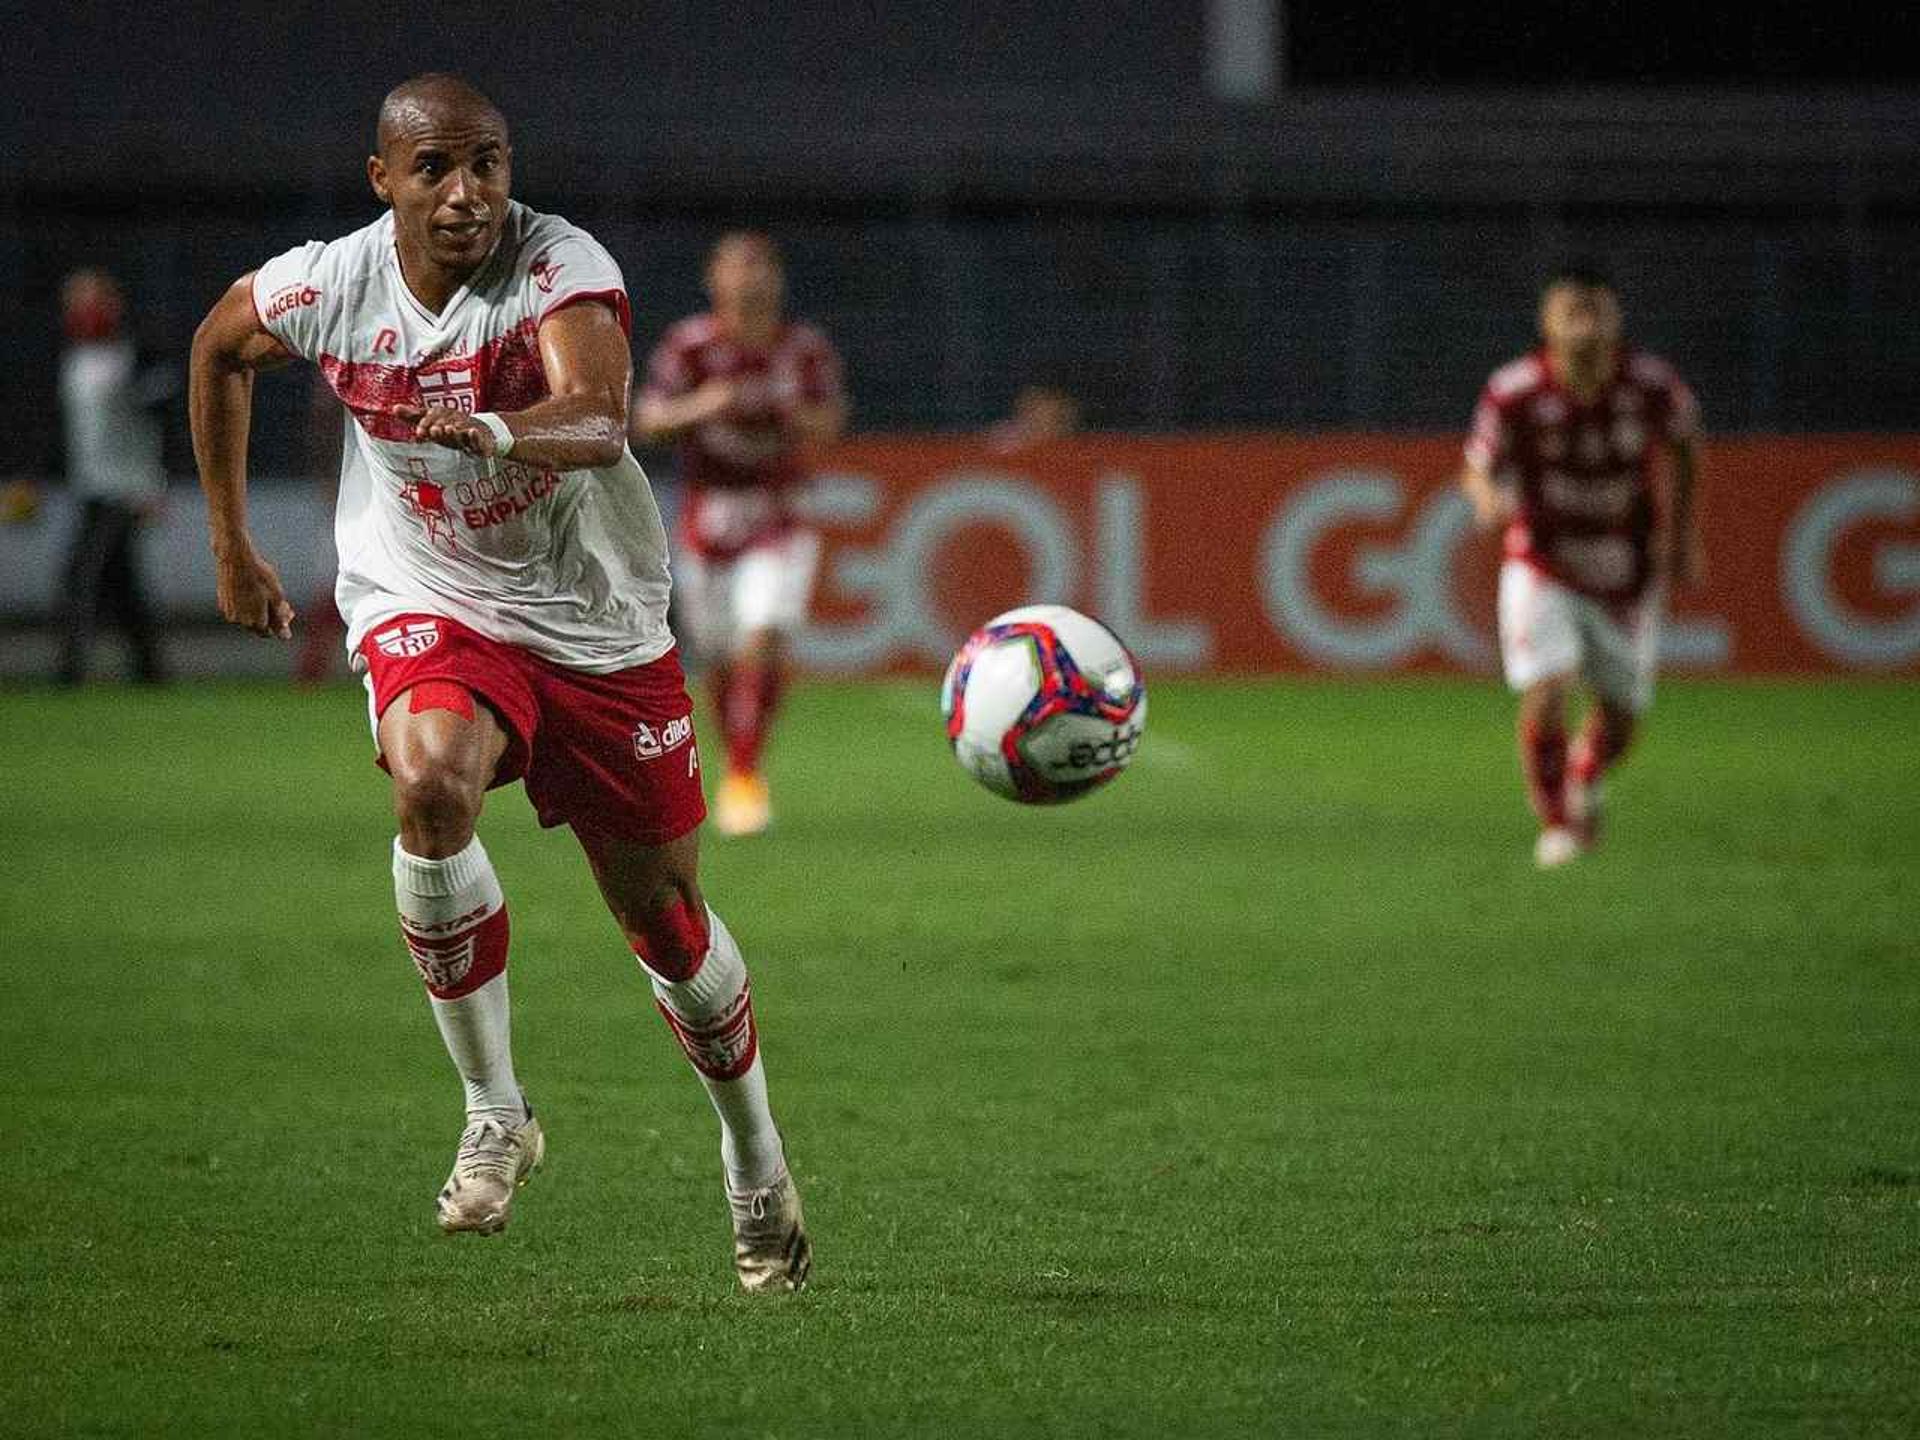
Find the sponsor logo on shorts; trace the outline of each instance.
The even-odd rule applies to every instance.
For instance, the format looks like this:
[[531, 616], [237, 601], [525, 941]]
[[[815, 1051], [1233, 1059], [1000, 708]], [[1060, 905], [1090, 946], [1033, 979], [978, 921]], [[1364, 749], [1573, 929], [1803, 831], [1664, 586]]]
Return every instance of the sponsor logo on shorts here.
[[441, 638], [437, 622], [429, 620], [402, 625], [374, 634], [375, 644], [382, 654], [397, 658], [417, 657], [433, 648]]
[[667, 722], [663, 727], [656, 727], [643, 722], [637, 723], [633, 735], [634, 750], [637, 758], [643, 761], [655, 760], [691, 741], [694, 735], [691, 714]]

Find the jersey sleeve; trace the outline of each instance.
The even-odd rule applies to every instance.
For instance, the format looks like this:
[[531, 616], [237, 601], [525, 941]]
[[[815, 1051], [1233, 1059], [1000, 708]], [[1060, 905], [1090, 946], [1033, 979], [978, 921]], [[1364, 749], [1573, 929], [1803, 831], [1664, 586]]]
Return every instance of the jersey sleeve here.
[[631, 336], [630, 305], [621, 271], [609, 253], [587, 233], [570, 228], [548, 242], [535, 247], [526, 268], [527, 305], [537, 324], [570, 305], [586, 302], [602, 302], [615, 313], [624, 332]]
[[1511, 423], [1505, 406], [1490, 385], [1482, 394], [1474, 412], [1470, 433], [1464, 451], [1464, 459], [1468, 466], [1491, 475], [1497, 473], [1507, 460], [1511, 447]]
[[269, 260], [254, 272], [251, 288], [255, 313], [263, 327], [297, 357], [314, 361], [321, 350], [324, 306], [334, 288], [325, 272], [326, 244], [311, 240]]
[[1701, 415], [1697, 399], [1689, 385], [1676, 373], [1670, 373], [1666, 387], [1664, 412], [1666, 438], [1674, 444], [1685, 444], [1699, 439], [1702, 428]]
[[801, 391], [803, 400], [809, 405], [839, 404], [845, 401], [842, 365], [839, 357], [830, 343], [819, 332], [809, 330], [801, 368]]

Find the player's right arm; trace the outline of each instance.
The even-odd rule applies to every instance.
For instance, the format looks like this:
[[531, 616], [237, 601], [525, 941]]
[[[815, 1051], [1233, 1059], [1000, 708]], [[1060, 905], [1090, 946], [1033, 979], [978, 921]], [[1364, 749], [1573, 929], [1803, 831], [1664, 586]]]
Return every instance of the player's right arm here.
[[639, 443], [662, 443], [673, 439], [686, 430], [719, 417], [734, 403], [736, 388], [734, 381], [717, 377], [682, 395], [667, 397], [644, 391], [634, 411], [630, 434]]
[[672, 441], [685, 431], [721, 417], [736, 400], [737, 384], [723, 377], [713, 377], [696, 384], [688, 353], [683, 349], [677, 328], [661, 340], [649, 359], [646, 376], [630, 418], [629, 433], [632, 444], [657, 444]]
[[246, 474], [254, 371], [286, 362], [292, 355], [261, 323], [254, 301], [252, 273], [236, 281], [215, 304], [194, 334], [189, 373], [189, 408], [193, 446], [201, 483], [207, 498], [211, 545], [216, 563], [219, 608], [223, 618], [258, 634], [290, 638], [294, 613], [275, 570], [257, 550], [247, 527]]

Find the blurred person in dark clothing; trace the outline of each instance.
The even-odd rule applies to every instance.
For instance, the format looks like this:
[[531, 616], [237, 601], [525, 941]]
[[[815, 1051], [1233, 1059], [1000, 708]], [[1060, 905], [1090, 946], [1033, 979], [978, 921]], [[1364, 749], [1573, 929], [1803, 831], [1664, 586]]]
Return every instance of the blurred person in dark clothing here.
[[167, 671], [140, 570], [140, 530], [162, 505], [165, 485], [159, 408], [178, 390], [177, 379], [162, 368], [143, 364], [124, 327], [125, 300], [115, 279], [101, 270], [82, 269], [68, 276], [62, 289], [62, 314], [67, 343], [60, 362], [59, 383], [68, 482], [78, 503], [78, 517], [57, 602], [64, 630], [57, 680], [76, 685], [85, 678], [97, 626], [104, 614], [118, 623], [129, 640], [135, 677], [143, 683], [162, 683]]

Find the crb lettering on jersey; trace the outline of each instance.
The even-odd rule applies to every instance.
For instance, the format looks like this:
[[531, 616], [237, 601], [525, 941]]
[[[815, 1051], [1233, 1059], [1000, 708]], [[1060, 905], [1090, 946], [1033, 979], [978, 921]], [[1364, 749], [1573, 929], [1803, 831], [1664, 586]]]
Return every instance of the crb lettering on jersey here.
[[637, 722], [633, 737], [636, 758], [644, 761], [657, 759], [687, 743], [694, 736], [691, 714], [668, 721], [663, 727], [655, 727], [643, 722]]
[[1052, 762], [1048, 768], [1055, 772], [1067, 771], [1102, 770], [1124, 765], [1132, 758], [1141, 740], [1143, 727], [1137, 724], [1124, 727], [1116, 727], [1108, 737], [1098, 741], [1078, 741], [1071, 746], [1065, 760]]
[[440, 640], [439, 626], [434, 620], [410, 623], [374, 633], [374, 639], [377, 647], [383, 654], [398, 658], [410, 658], [423, 654], [434, 647]]
[[455, 362], [440, 368], [423, 368], [416, 372], [415, 378], [423, 406], [453, 409], [465, 414], [474, 414], [477, 408], [477, 379], [474, 365], [470, 362]]
[[293, 310], [312, 305], [318, 301], [322, 293], [319, 289], [310, 285], [298, 284], [284, 287], [272, 294], [261, 318], [267, 322], [273, 321]]

